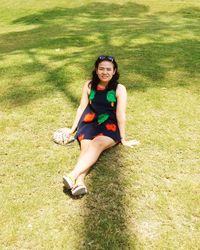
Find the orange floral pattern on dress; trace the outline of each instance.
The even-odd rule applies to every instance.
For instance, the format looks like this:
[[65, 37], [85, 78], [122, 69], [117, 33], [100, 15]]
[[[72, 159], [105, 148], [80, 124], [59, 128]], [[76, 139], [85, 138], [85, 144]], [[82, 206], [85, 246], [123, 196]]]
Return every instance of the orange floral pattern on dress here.
[[79, 142], [80, 141], [84, 139], [85, 135], [84, 134], [80, 134], [78, 137]]
[[113, 131], [114, 133], [117, 129], [117, 128], [115, 124], [109, 124], [109, 123], [105, 125], [106, 129], [109, 130]]
[[89, 122], [93, 121], [95, 117], [95, 113], [93, 112], [89, 113], [87, 113], [84, 117], [84, 122]]

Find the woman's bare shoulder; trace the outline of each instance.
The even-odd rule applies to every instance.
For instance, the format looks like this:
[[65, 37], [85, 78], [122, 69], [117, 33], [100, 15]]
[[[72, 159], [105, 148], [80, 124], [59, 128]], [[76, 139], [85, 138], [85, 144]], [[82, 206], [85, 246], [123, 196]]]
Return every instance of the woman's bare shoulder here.
[[83, 89], [83, 91], [87, 91], [88, 95], [90, 92], [91, 88], [90, 84], [91, 80], [87, 80], [84, 84]]
[[117, 89], [121, 89], [125, 90], [126, 88], [124, 85], [119, 83], [117, 86]]
[[123, 84], [118, 84], [117, 86], [116, 93], [117, 97], [120, 93], [125, 93], [126, 92], [126, 88]]
[[90, 87], [90, 84], [91, 80], [87, 80], [84, 84], [84, 87]]

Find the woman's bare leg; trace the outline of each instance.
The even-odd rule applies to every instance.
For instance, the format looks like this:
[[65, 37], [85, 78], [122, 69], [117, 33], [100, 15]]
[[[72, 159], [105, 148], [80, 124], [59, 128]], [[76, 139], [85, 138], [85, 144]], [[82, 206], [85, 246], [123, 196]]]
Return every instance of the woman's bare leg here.
[[70, 174], [76, 179], [82, 174], [85, 175], [90, 168], [98, 159], [100, 155], [104, 150], [109, 148], [115, 145], [116, 143], [112, 138], [105, 136], [99, 136], [90, 141], [86, 150], [82, 153], [81, 154], [75, 167], [71, 172]]
[[[80, 142], [81, 146], [80, 145], [81, 149], [81, 152], [79, 158], [80, 160], [80, 156], [81, 158], [83, 154], [87, 151], [88, 147], [92, 140], [87, 140], [85, 139]], [[81, 174], [77, 177], [76, 182], [79, 184], [83, 184], [84, 186], [84, 180], [89, 170], [87, 170]]]

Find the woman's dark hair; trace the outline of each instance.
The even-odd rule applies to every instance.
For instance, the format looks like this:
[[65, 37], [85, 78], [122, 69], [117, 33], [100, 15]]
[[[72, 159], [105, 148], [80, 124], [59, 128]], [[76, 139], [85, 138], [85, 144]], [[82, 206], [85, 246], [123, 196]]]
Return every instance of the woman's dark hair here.
[[94, 64], [95, 68], [92, 72], [92, 79], [89, 84], [92, 87], [90, 88], [96, 90], [98, 83], [99, 85], [100, 80], [97, 74], [96, 73], [96, 69], [98, 69], [99, 62], [100, 63], [104, 61], [108, 61], [113, 63], [114, 69], [116, 71], [112, 78], [109, 82], [107, 88], [107, 89], [111, 89], [116, 90], [118, 84], [119, 84], [118, 80], [120, 75], [118, 71], [118, 66], [117, 62], [116, 62], [114, 57], [110, 56], [99, 56]]

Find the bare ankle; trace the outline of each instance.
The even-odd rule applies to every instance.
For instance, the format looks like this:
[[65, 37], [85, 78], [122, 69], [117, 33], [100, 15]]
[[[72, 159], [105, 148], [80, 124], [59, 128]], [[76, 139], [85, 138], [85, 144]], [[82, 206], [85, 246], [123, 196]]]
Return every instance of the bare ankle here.
[[70, 175], [74, 177], [75, 181], [78, 177], [78, 175], [74, 170], [70, 172]]
[[84, 182], [85, 180], [85, 178], [84, 177], [81, 177], [77, 179], [81, 181]]

